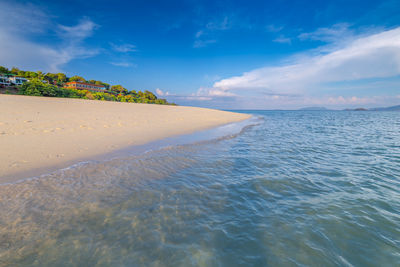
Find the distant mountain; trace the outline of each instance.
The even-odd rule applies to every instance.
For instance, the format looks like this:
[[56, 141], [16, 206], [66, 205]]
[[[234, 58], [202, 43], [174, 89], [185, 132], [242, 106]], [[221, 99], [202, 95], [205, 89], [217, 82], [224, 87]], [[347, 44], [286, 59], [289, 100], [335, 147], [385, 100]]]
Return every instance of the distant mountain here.
[[400, 105], [396, 105], [397, 106], [386, 107], [384, 107], [372, 108], [368, 110], [375, 111], [400, 111]]
[[307, 111], [323, 111], [330, 110], [324, 107], [304, 107], [306, 108], [302, 108], [298, 110]]

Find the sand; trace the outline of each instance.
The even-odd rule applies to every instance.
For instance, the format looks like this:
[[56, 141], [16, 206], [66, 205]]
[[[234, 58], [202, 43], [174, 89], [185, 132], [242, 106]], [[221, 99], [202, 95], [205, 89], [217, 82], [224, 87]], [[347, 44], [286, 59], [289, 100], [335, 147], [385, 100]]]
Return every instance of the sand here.
[[172, 136], [193, 133], [193, 132], [247, 119], [249, 115], [235, 113], [209, 109], [191, 107], [125, 103], [86, 100], [78, 99], [36, 97], [9, 95], [0, 95], [0, 183], [13, 182], [19, 179], [38, 175], [61, 168], [86, 160], [131, 146], [140, 145]]

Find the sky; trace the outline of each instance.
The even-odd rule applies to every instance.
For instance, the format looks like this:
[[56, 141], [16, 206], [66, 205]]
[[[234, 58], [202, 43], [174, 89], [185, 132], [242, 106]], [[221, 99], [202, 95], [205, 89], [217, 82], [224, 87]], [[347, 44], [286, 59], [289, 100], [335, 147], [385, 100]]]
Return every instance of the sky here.
[[28, 70], [48, 72], [65, 72], [68, 76], [79, 75], [87, 79], [101, 80], [111, 84], [121, 84], [129, 90], [147, 90], [155, 92], [159, 96], [177, 104], [224, 109], [294, 109], [319, 106], [335, 109], [400, 105], [400, 1], [305, 0], [223, 1], [172, 0], [166, 1], [87, 1], [74, 0], [36, 1], [0, 0], [0, 65]]

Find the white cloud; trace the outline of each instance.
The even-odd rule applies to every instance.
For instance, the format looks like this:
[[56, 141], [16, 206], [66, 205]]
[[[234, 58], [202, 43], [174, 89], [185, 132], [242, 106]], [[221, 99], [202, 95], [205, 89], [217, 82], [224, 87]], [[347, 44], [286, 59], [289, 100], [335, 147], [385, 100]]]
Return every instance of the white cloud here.
[[329, 52], [310, 56], [303, 55], [292, 60], [292, 63], [275, 67], [268, 67], [257, 69], [247, 72], [242, 75], [221, 80], [215, 83], [213, 87], [223, 91], [244, 90], [255, 90], [269, 93], [290, 94], [306, 93], [321, 87], [321, 85], [333, 82], [340, 82], [360, 80], [371, 78], [385, 78], [400, 75], [400, 26], [399, 28], [361, 37], [355, 37], [345, 45], [341, 45]]
[[214, 98], [229, 97], [234, 97], [237, 95], [233, 93], [223, 90], [216, 88], [212, 88], [200, 87], [196, 93], [191, 95], [191, 97], [199, 97], [201, 101], [202, 100], [210, 100]]
[[[51, 16], [45, 11], [37, 6], [30, 4], [21, 4], [5, 2], [0, 2], [0, 61], [2, 65], [11, 66], [15, 66], [28, 69], [40, 69], [46, 71], [58, 71], [62, 65], [76, 58], [83, 58], [93, 56], [98, 53], [98, 49], [86, 49], [82, 42], [87, 38], [92, 35], [97, 25], [90, 20], [86, 18], [82, 20], [75, 26], [71, 26], [59, 25], [51, 21]], [[59, 39], [57, 44], [44, 44], [34, 40], [34, 38], [53, 32]]]
[[169, 92], [165, 92], [158, 88], [155, 90], [157, 95], [160, 96], [166, 96], [170, 95]]
[[193, 45], [194, 48], [199, 48], [204, 47], [210, 44], [216, 43], [218, 41], [214, 40], [196, 40]]
[[338, 23], [329, 28], [325, 27], [321, 28], [318, 28], [316, 31], [308, 33], [303, 33], [298, 36], [300, 40], [310, 40], [328, 42], [332, 42], [343, 41], [343, 39], [351, 38], [354, 34], [349, 28], [351, 26], [347, 23]]
[[215, 19], [207, 23], [199, 30], [195, 33], [195, 40], [193, 46], [195, 48], [201, 48], [217, 42], [216, 33], [218, 32], [225, 31], [231, 29], [233, 25], [233, 21], [232, 16], [228, 17], [229, 16], [224, 16], [221, 18]]
[[269, 24], [271, 25], [268, 25], [265, 27], [266, 31], [273, 33], [276, 33], [281, 31], [281, 29], [282, 31], [284, 27], [282, 26], [277, 26], [273, 24]]
[[81, 20], [79, 24], [72, 26], [59, 25], [59, 33], [63, 38], [72, 42], [80, 42], [93, 34], [94, 30], [99, 27], [99, 26], [89, 19], [85, 18]]
[[231, 28], [232, 27], [232, 23], [228, 16], [225, 16], [221, 19], [223, 20], [216, 20], [209, 22], [206, 24], [206, 28], [209, 30], [226, 30]]
[[123, 53], [132, 52], [136, 52], [137, 50], [136, 46], [135, 45], [126, 43], [122, 44], [118, 44], [110, 43], [111, 46], [115, 51]]
[[110, 62], [110, 64], [111, 64], [118, 67], [135, 67], [138, 65], [128, 62], [123, 61], [121, 62]]
[[280, 35], [279, 37], [273, 40], [273, 42], [288, 44], [291, 44], [291, 40], [290, 38], [283, 36], [285, 35]]

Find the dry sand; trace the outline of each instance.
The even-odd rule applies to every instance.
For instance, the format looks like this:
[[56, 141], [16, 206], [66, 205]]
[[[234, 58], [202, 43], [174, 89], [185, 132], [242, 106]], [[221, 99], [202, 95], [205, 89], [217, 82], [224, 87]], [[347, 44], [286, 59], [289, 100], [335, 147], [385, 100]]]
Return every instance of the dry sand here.
[[71, 165], [80, 161], [121, 149], [125, 147], [144, 144], [153, 141], [176, 135], [186, 134], [220, 125], [243, 120], [249, 117], [248, 115], [202, 108], [109, 102], [74, 99], [53, 98], [7, 95], [0, 95], [0, 183], [15, 181], [21, 178], [42, 174], [46, 172]]

